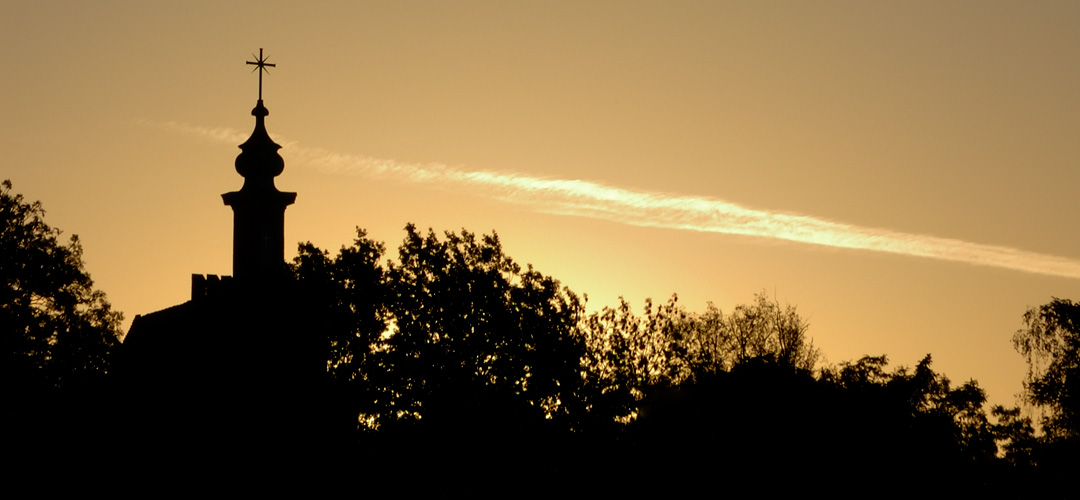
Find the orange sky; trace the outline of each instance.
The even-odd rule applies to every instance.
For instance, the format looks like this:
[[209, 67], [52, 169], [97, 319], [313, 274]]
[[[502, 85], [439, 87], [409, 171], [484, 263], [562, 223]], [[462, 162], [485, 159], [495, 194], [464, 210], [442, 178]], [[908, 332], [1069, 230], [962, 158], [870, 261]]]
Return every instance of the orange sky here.
[[[175, 6], [140, 2], [8, 2], [0, 4], [0, 145], [5, 157], [0, 175], [28, 198], [44, 201], [49, 224], [81, 236], [89, 271], [117, 308], [130, 318], [185, 301], [191, 273], [231, 273], [231, 215], [219, 196], [242, 185], [232, 166], [240, 140], [251, 131], [257, 79], [243, 63], [261, 46], [276, 65], [264, 82], [269, 129], [283, 146], [286, 169], [277, 186], [300, 194], [286, 214], [286, 242], [308, 241], [333, 250], [350, 241], [357, 225], [394, 249], [407, 222], [440, 230], [498, 231], [508, 253], [588, 295], [591, 308], [677, 293], [688, 310], [701, 310], [710, 299], [727, 311], [763, 289], [799, 307], [830, 363], [884, 352], [896, 364], [912, 365], [927, 352], [956, 383], [975, 377], [995, 402], [1012, 404], [1025, 368], [1009, 343], [1024, 311], [1055, 296], [1080, 299], [1080, 196], [1080, 63], [1080, 4], [1073, 2], [406, 2], [186, 2]], [[835, 247], [853, 233], [937, 246], [935, 257]], [[785, 215], [805, 216], [793, 227], [817, 238], [830, 223], [848, 228], [816, 244], [780, 239], [775, 231]], [[554, 181], [580, 181], [574, 190], [529, 190]]]

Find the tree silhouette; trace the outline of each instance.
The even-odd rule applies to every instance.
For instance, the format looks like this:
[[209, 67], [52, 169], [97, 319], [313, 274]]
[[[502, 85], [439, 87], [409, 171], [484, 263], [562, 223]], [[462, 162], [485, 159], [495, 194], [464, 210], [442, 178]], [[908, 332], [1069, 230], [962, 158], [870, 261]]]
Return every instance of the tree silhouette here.
[[499, 426], [535, 422], [565, 429], [581, 428], [600, 408], [584, 374], [585, 338], [578, 328], [584, 305], [574, 293], [530, 267], [523, 268], [504, 254], [496, 234], [479, 237], [469, 232], [422, 235], [410, 224], [395, 262], [379, 263], [384, 248], [360, 230], [352, 247], [343, 248], [336, 258], [309, 244], [302, 245], [292, 268], [304, 293], [312, 302], [324, 305], [316, 324], [327, 335], [328, 371], [332, 379], [353, 386], [362, 428], [383, 429], [423, 422], [423, 426]]
[[1054, 298], [1050, 303], [1028, 310], [1023, 317], [1025, 327], [1017, 331], [1013, 338], [1013, 345], [1028, 363], [1028, 376], [1025, 382], [1025, 399], [1034, 405], [1045, 408], [1048, 412], [1042, 423], [1044, 431], [1053, 439], [1080, 439], [1080, 304], [1067, 299]]
[[66, 244], [60, 242], [61, 231], [44, 223], [45, 213], [40, 202], [26, 203], [21, 195], [11, 193], [12, 185], [7, 179], [0, 186], [0, 268], [0, 323], [9, 344], [13, 347], [7, 368], [16, 386], [26, 389], [41, 388], [79, 387], [96, 380], [108, 370], [110, 354], [119, 341], [121, 314], [112, 310], [103, 292], [95, 289], [82, 261], [82, 247], [76, 235]]
[[793, 306], [783, 306], [763, 293], [759, 293], [752, 304], [737, 306], [731, 314], [725, 315], [711, 302], [704, 313], [691, 313], [679, 306], [675, 295], [666, 303], [656, 307], [651, 300], [646, 300], [643, 315], [637, 316], [626, 301], [621, 299], [618, 308], [607, 307], [587, 317], [583, 326], [589, 346], [586, 363], [598, 389], [610, 402], [610, 406], [621, 408], [622, 420], [632, 421], [635, 403], [651, 389], [678, 386], [701, 377], [730, 371], [738, 365], [767, 359], [781, 366], [810, 374], [819, 355], [806, 335], [807, 325]]
[[[1023, 317], [1025, 327], [1017, 331], [1013, 338], [1014, 347], [1025, 357], [1029, 368], [1023, 396], [1026, 402], [1044, 411], [1041, 423], [1043, 435], [1032, 444], [1027, 434], [1015, 431], [1025, 429], [1015, 415], [1007, 415], [1004, 424], [1015, 434], [1007, 436], [1012, 447], [1006, 450], [1012, 453], [1011, 461], [1033, 462], [1038, 468], [1032, 473], [1038, 478], [1035, 482], [1042, 485], [1066, 486], [1064, 477], [1075, 471], [1080, 462], [1080, 304], [1068, 299], [1053, 298], [1050, 303], [1028, 310]], [[1016, 458], [1020, 451], [1030, 450], [1030, 459]]]
[[405, 471], [390, 466], [406, 460], [447, 480], [474, 467], [503, 473], [506, 478], [549, 471], [561, 462], [547, 459], [551, 453], [565, 454], [565, 446], [552, 446], [584, 431], [616, 426], [614, 415], [583, 366], [587, 346], [580, 326], [584, 303], [572, 292], [530, 266], [522, 267], [504, 253], [496, 234], [479, 237], [469, 232], [423, 235], [409, 224], [396, 260], [380, 264], [383, 246], [369, 240], [359, 228], [355, 242], [334, 257], [310, 244], [303, 245], [293, 265], [301, 291], [320, 310], [311, 328], [326, 335], [327, 370], [337, 403], [339, 430], [353, 432], [365, 451], [362, 468], [404, 480]]
[[370, 240], [362, 229], [357, 228], [357, 236], [352, 246], [341, 248], [336, 258], [308, 243], [302, 244], [291, 266], [301, 295], [318, 313], [311, 316], [307, 328], [324, 343], [322, 347], [326, 357], [326, 370], [330, 389], [328, 402], [335, 410], [330, 413], [337, 434], [347, 434], [356, 429], [359, 413], [373, 413], [372, 403], [378, 400], [371, 378], [378, 375], [378, 367], [373, 348], [379, 341], [380, 335], [386, 331], [389, 312], [387, 305], [388, 291], [385, 271], [380, 262], [384, 253], [384, 245]]
[[66, 244], [61, 241], [61, 231], [45, 224], [42, 204], [25, 202], [22, 196], [11, 192], [12, 184], [5, 180], [0, 185], [0, 331], [11, 349], [5, 369], [8, 377], [2, 403], [5, 409], [5, 426], [9, 431], [5, 445], [11, 475], [26, 479], [36, 474], [48, 474], [51, 481], [59, 474], [106, 477], [97, 466], [111, 442], [105, 430], [115, 424], [106, 376], [120, 333], [121, 313], [112, 310], [103, 292], [95, 290], [82, 262], [82, 248], [77, 237], [72, 236]]
[[991, 409], [991, 413], [996, 420], [992, 427], [996, 441], [1000, 442], [1001, 456], [1010, 466], [1027, 468], [1032, 466], [1032, 452], [1036, 444], [1036, 439], [1030, 418], [1022, 416], [1020, 407], [1006, 408], [1001, 405], [996, 405]]
[[[410, 225], [399, 253], [399, 263], [390, 265], [392, 298], [390, 306], [395, 325], [385, 341], [386, 365], [401, 376], [399, 409], [407, 414], [458, 420], [445, 412], [457, 413], [471, 404], [506, 404], [499, 411], [531, 413], [542, 420], [562, 421], [578, 417], [576, 386], [580, 385], [583, 343], [574, 330], [582, 308], [578, 296], [531, 268], [523, 269], [504, 253], [495, 234], [478, 239], [470, 232], [446, 233], [442, 242], [430, 231], [425, 238]], [[466, 417], [471, 420], [483, 418], [482, 411]]]

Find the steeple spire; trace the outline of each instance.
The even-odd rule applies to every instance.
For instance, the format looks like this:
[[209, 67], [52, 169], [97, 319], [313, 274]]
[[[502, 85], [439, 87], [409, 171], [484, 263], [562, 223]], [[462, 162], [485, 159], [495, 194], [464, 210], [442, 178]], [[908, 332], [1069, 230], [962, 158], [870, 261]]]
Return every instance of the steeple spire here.
[[259, 71], [259, 98], [251, 113], [255, 118], [255, 127], [250, 137], [238, 147], [243, 151], [236, 157], [235, 169], [245, 179], [241, 190], [222, 195], [225, 205], [231, 206], [234, 212], [234, 237], [233, 274], [235, 278], [243, 280], [268, 279], [275, 277], [284, 267], [284, 212], [286, 207], [295, 201], [296, 193], [278, 191], [273, 179], [284, 171], [284, 161], [277, 152], [281, 147], [270, 138], [265, 126], [265, 118], [270, 112], [263, 106], [262, 93], [262, 74], [269, 67], [277, 66], [266, 62], [262, 48], [256, 62], [246, 61]]

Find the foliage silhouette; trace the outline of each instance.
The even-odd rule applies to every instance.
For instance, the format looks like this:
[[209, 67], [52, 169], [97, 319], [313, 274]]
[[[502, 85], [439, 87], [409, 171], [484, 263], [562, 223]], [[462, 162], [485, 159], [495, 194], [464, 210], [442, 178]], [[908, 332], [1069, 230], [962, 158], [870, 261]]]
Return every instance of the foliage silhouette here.
[[582, 363], [588, 348], [580, 325], [585, 305], [574, 293], [529, 266], [523, 268], [505, 254], [496, 234], [480, 237], [468, 232], [423, 235], [409, 224], [396, 260], [381, 264], [383, 245], [370, 241], [360, 228], [352, 246], [343, 248], [335, 258], [310, 244], [303, 244], [292, 266], [303, 295], [323, 307], [313, 328], [325, 331], [328, 375], [337, 410], [334, 418], [339, 434], [352, 435], [366, 452], [361, 469], [378, 471], [380, 476], [407, 480], [392, 464], [409, 461], [446, 481], [457, 480], [474, 466], [507, 479], [549, 476], [556, 468], [565, 467], [566, 457], [556, 460], [553, 454], [563, 455], [570, 442], [617, 428], [616, 415]]
[[1019, 419], [1016, 414], [1003, 414], [1007, 441], [1006, 458], [1015, 463], [1037, 466], [1032, 472], [1036, 484], [1066, 487], [1064, 477], [1074, 472], [1080, 464], [1080, 303], [1055, 297], [1047, 304], [1029, 310], [1023, 315], [1024, 328], [1017, 331], [1013, 338], [1014, 347], [1024, 356], [1029, 368], [1023, 397], [1026, 402], [1043, 411], [1041, 421], [1042, 435], [1033, 438], [1030, 433], [1030, 422]]
[[997, 422], [991, 426], [995, 439], [999, 444], [1001, 458], [1013, 467], [1026, 469], [1032, 466], [1033, 449], [1036, 445], [1036, 439], [1030, 418], [1022, 416], [1020, 407], [1006, 408], [1001, 405], [995, 405], [991, 410], [991, 414]]
[[1025, 327], [1017, 331], [1013, 338], [1013, 345], [1028, 363], [1028, 372], [1024, 396], [1027, 402], [1046, 409], [1048, 413], [1042, 421], [1043, 430], [1052, 439], [1080, 439], [1080, 304], [1067, 299], [1054, 298], [1050, 303], [1028, 310], [1023, 317]]
[[530, 267], [524, 269], [505, 254], [496, 235], [479, 237], [469, 232], [423, 235], [410, 224], [396, 260], [380, 264], [385, 246], [370, 240], [360, 228], [352, 246], [343, 248], [335, 258], [310, 244], [303, 244], [292, 266], [303, 295], [324, 308], [315, 321], [326, 342], [328, 376], [342, 396], [340, 424], [385, 435], [406, 432], [450, 432], [469, 434], [529, 435], [589, 431], [595, 435], [616, 435], [622, 426], [633, 421], [644, 392], [660, 387], [672, 387], [705, 374], [727, 371], [742, 363], [764, 358], [809, 374], [818, 355], [805, 335], [806, 325], [792, 306], [783, 307], [763, 294], [726, 317], [712, 305], [705, 314], [686, 313], [673, 298], [660, 308], [647, 301], [643, 318], [635, 315], [627, 303], [586, 316], [581, 298]]
[[[478, 239], [470, 232], [447, 233], [443, 242], [431, 232], [424, 238], [410, 225], [399, 251], [399, 263], [390, 265], [392, 299], [390, 303], [394, 326], [385, 342], [386, 366], [401, 375], [398, 410], [405, 416], [436, 416], [457, 421], [461, 416], [448, 405], [477, 404], [494, 399], [511, 406], [501, 411], [517, 412], [570, 427], [576, 426], [584, 407], [580, 359], [584, 352], [584, 343], [575, 328], [583, 306], [576, 295], [530, 267], [523, 269], [505, 254], [495, 234]], [[476, 419], [482, 412], [464, 417]]]
[[885, 356], [870, 357], [822, 370], [819, 376], [781, 362], [769, 355], [741, 361], [730, 369], [702, 374], [675, 387], [653, 388], [643, 399], [641, 416], [628, 432], [641, 456], [680, 457], [650, 465], [658, 477], [680, 478], [663, 488], [694, 492], [719, 474], [732, 478], [771, 478], [761, 485], [774, 494], [803, 494], [805, 486], [829, 477], [843, 477], [844, 486], [855, 491], [891, 483], [894, 492], [917, 492], [927, 470], [949, 471], [948, 476], [934, 477], [935, 486], [946, 491], [981, 491], [986, 478], [985, 466], [994, 462], [994, 436], [982, 410], [983, 394], [973, 382], [953, 389], [946, 378], [930, 369], [930, 357], [924, 358], [913, 371], [904, 368], [888, 371]]
[[635, 401], [641, 399], [650, 388], [677, 386], [700, 377], [728, 371], [744, 363], [767, 359], [785, 367], [810, 373], [819, 355], [806, 334], [807, 325], [792, 306], [783, 306], [763, 293], [759, 293], [752, 304], [737, 306], [731, 315], [725, 315], [711, 303], [703, 314], [691, 313], [679, 306], [677, 296], [672, 296], [666, 304], [656, 307], [647, 299], [642, 317], [635, 316], [627, 302], [621, 299], [618, 308], [607, 307], [587, 317], [583, 326], [589, 346], [585, 363], [600, 392], [609, 395], [611, 406], [620, 408], [622, 421], [632, 420]]
[[522, 425], [537, 425], [569, 431], [582, 429], [598, 419], [600, 395], [584, 375], [585, 339], [578, 327], [583, 311], [583, 301], [555, 280], [529, 267], [523, 268], [504, 254], [496, 234], [479, 238], [470, 232], [423, 235], [409, 224], [396, 262], [379, 263], [384, 246], [371, 241], [360, 228], [353, 246], [342, 249], [336, 258], [309, 244], [303, 244], [292, 267], [306, 295], [328, 305], [318, 321], [326, 332], [329, 377], [354, 398], [361, 431], [409, 428], [472, 430], [502, 428], [506, 432], [523, 432]]
[[9, 344], [13, 347], [7, 368], [16, 388], [28, 389], [78, 387], [93, 383], [108, 371], [111, 353], [118, 343], [122, 315], [112, 309], [103, 292], [96, 290], [82, 260], [82, 248], [77, 236], [72, 236], [66, 245], [60, 241], [61, 231], [47, 225], [44, 220], [45, 213], [40, 202], [26, 203], [22, 196], [11, 192], [12, 184], [6, 180], [0, 185], [0, 255], [4, 255], [0, 262], [0, 323]]
[[[28, 483], [35, 474], [48, 474], [54, 482], [57, 471], [76, 472], [102, 478], [95, 459], [110, 447], [110, 437], [106, 430], [117, 425], [111, 410], [107, 374], [112, 366], [112, 356], [119, 344], [121, 314], [112, 309], [103, 292], [95, 289], [82, 260], [82, 247], [76, 235], [62, 243], [61, 231], [46, 224], [41, 202], [27, 203], [21, 195], [12, 193], [12, 184], [6, 180], [0, 183], [0, 329], [6, 343], [11, 349], [5, 369], [7, 376], [3, 401], [6, 429], [5, 450], [10, 459], [9, 473]], [[67, 470], [64, 464], [80, 464]]]
[[[928, 466], [958, 471], [949, 484], [959, 489], [992, 483], [989, 472], [1004, 463], [1020, 463], [1025, 444], [1024, 421], [1002, 408], [993, 424], [984, 406], [986, 396], [974, 381], [956, 386], [932, 369], [929, 355], [914, 367], [889, 370], [884, 355], [814, 371], [818, 355], [796, 310], [762, 294], [726, 315], [713, 305], [702, 313], [687, 313], [674, 297], [658, 307], [648, 300], [640, 316], [625, 302], [586, 316], [582, 300], [553, 280], [506, 257], [496, 235], [478, 237], [471, 233], [422, 234], [410, 225], [395, 261], [380, 263], [385, 249], [358, 229], [356, 241], [335, 257], [309, 244], [303, 245], [292, 267], [307, 297], [325, 307], [315, 323], [326, 332], [327, 373], [342, 403], [338, 422], [384, 462], [364, 465], [388, 475], [385, 464], [407, 461], [442, 474], [444, 479], [467, 476], [474, 467], [520, 480], [524, 471], [592, 481], [619, 475], [627, 453], [650, 457], [691, 456], [701, 449], [717, 450], [707, 458], [690, 462], [649, 460], [649, 467], [660, 476], [706, 475], [715, 468], [749, 474], [755, 467], [799, 471], [806, 480], [835, 468], [849, 471], [870, 487], [876, 481], [911, 479]], [[997, 441], [1013, 448], [1011, 462], [996, 459]], [[623, 482], [627, 492], [671, 486]], [[806, 451], [800, 443], [808, 436], [825, 436]]]
[[386, 305], [388, 294], [385, 270], [379, 265], [386, 247], [367, 238], [365, 232], [358, 228], [357, 237], [352, 246], [342, 248], [336, 257], [330, 258], [329, 254], [309, 243], [302, 244], [291, 266], [301, 295], [311, 304], [318, 304], [316, 314], [312, 314], [307, 326], [311, 333], [321, 341], [326, 358], [326, 370], [329, 386], [330, 424], [332, 435], [347, 435], [356, 429], [358, 414], [371, 411], [370, 402], [377, 399], [370, 393], [374, 386], [370, 378], [379, 374], [373, 348], [379, 341], [379, 337], [386, 329], [389, 311]]

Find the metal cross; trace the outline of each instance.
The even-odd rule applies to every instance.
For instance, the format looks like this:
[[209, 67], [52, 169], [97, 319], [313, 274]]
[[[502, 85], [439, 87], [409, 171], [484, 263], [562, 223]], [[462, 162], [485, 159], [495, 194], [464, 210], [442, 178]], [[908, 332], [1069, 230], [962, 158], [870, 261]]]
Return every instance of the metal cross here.
[[263, 72], [269, 73], [267, 67], [276, 67], [276, 64], [266, 63], [267, 59], [263, 57], [263, 48], [260, 48], [259, 56], [257, 57], [256, 61], [247, 61], [246, 64], [258, 66], [253, 71], [259, 71], [259, 100], [262, 101], [262, 76]]

